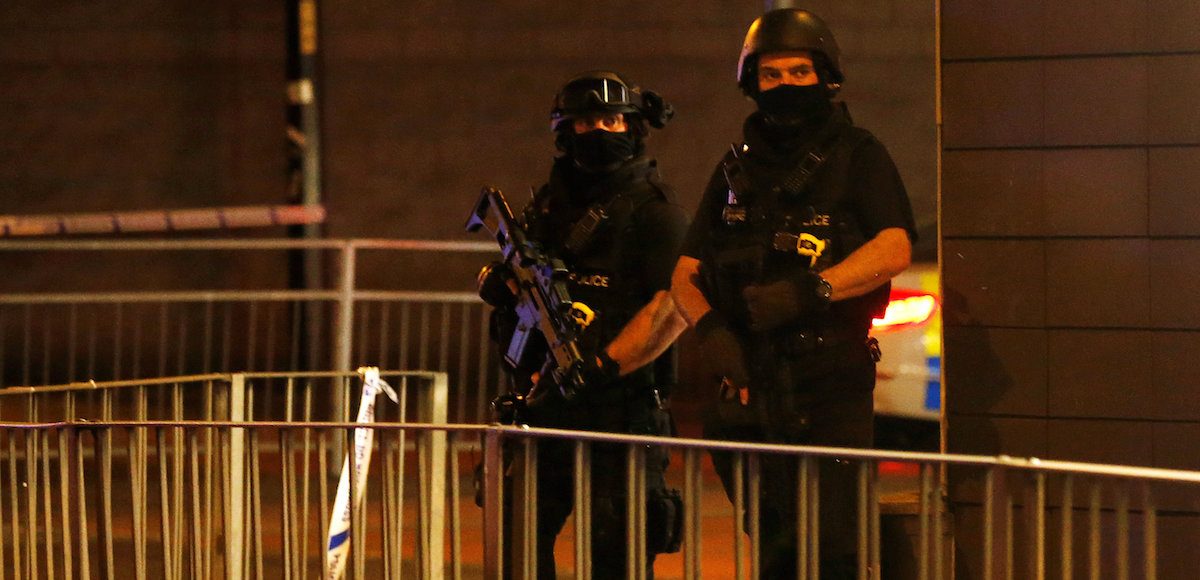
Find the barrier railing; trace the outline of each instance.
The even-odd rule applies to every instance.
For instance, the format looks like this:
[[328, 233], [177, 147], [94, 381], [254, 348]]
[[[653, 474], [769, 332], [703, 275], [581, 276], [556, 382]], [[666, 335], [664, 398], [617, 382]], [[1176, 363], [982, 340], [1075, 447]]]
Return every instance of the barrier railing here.
[[[84, 576], [190, 577], [305, 576], [322, 566], [322, 531], [337, 471], [356, 425], [346, 422], [356, 400], [349, 373], [294, 373], [211, 374], [235, 368], [290, 371], [367, 363], [445, 371], [448, 381], [407, 375], [416, 382], [432, 381], [454, 423], [482, 423], [499, 366], [487, 349], [487, 312], [472, 292], [363, 289], [375, 283], [364, 264], [377, 252], [389, 263], [401, 252], [465, 253], [473, 266], [495, 249], [485, 243], [354, 240], [162, 240], [140, 241], [0, 242], [0, 253], [141, 257], [194, 251], [211, 257], [250, 252], [323, 252], [336, 254], [336, 283], [322, 289], [151, 290], [0, 294], [0, 385], [200, 372], [190, 377], [0, 390], [0, 568], [17, 577]], [[506, 484], [528, 492], [537, 487], [503, 479], [504, 445], [525, 465], [536, 466], [537, 439], [566, 437], [576, 440], [577, 501], [590, 495], [586, 477], [593, 444], [627, 445], [629, 490], [644, 476], [645, 446], [669, 447], [684, 466], [668, 474], [684, 490], [688, 522], [683, 554], [659, 559], [690, 579], [709, 569], [716, 576], [758, 577], [761, 563], [748, 545], [759, 544], [761, 531], [740, 515], [761, 513], [760, 460], [767, 456], [795, 456], [803, 538], [796, 547], [806, 577], [817, 578], [821, 463], [835, 457], [855, 463], [859, 507], [855, 523], [860, 577], [877, 576], [884, 562], [880, 472], [886, 461], [915, 468], [918, 578], [943, 578], [949, 574], [943, 499], [951, 494], [961, 508], [957, 541], [982, 541], [982, 557], [964, 564], [983, 577], [1043, 577], [1053, 568], [1069, 578], [1076, 569], [1155, 578], [1159, 556], [1159, 510], [1194, 513], [1194, 500], [1179, 500], [1178, 485], [1193, 499], [1200, 473], [1015, 459], [735, 444], [463, 425], [444, 426], [416, 390], [403, 396], [400, 411], [382, 404], [368, 504], [354, 512], [355, 529], [376, 531], [353, 545], [350, 573], [357, 578], [413, 570], [432, 578], [443, 572], [443, 519], [448, 527], [450, 574], [457, 578], [472, 564], [496, 578], [506, 566], [498, 538], [505, 534], [500, 499]], [[733, 453], [741, 479], [724, 526], [734, 531], [715, 547], [701, 532], [712, 517], [701, 513], [705, 485], [701, 467], [704, 451]], [[479, 513], [483, 555], [465, 557], [460, 455], [483, 446], [487, 509]], [[588, 571], [588, 509], [573, 527], [576, 576]], [[527, 574], [534, 546], [526, 533], [512, 555]], [[640, 491], [626, 494], [629, 519], [645, 518]], [[950, 490], [942, 488], [942, 468], [971, 471]], [[626, 534], [634, 554], [647, 540], [635, 524]], [[524, 523], [535, 522], [536, 502], [523, 497]], [[386, 424], [420, 408], [416, 423]], [[639, 562], [631, 560], [630, 576], [640, 575]]]
[[[452, 390], [449, 413], [454, 422], [487, 422], [487, 404], [499, 389], [498, 365], [487, 344], [487, 309], [470, 289], [476, 269], [497, 249], [490, 243], [406, 240], [243, 240], [134, 240], [0, 241], [0, 259], [61, 262], [73, 260], [102, 263], [104, 271], [143, 273], [156, 263], [169, 272], [181, 262], [196, 264], [195, 271], [224, 270], [235, 288], [220, 288], [221, 281], [202, 274], [181, 280], [165, 280], [143, 275], [118, 276], [94, 288], [79, 287], [67, 292], [0, 292], [0, 387], [93, 380], [103, 381], [246, 371], [350, 370], [365, 363], [388, 368], [419, 368], [448, 373]], [[331, 267], [333, 281], [325, 288], [298, 290], [286, 288], [286, 254], [295, 252], [320, 252]], [[425, 269], [450, 267], [462, 290], [429, 291], [427, 282], [417, 290], [388, 288], [397, 279], [423, 282]], [[253, 288], [235, 271], [254, 271]]]
[[[629, 553], [645, 552], [645, 511], [636, 503], [645, 497], [635, 488], [649, 446], [664, 446], [682, 453], [685, 524], [682, 554], [683, 578], [697, 578], [710, 572], [717, 577], [760, 578], [758, 552], [750, 548], [763, 540], [755, 523], [764, 506], [759, 505], [761, 488], [760, 463], [765, 456], [789, 456], [797, 459], [798, 578], [821, 578], [818, 548], [822, 531], [817, 524], [821, 501], [817, 489], [823, 462], [854, 462], [857, 474], [857, 516], [854, 525], [857, 539], [858, 579], [880, 579], [888, 563], [881, 560], [881, 466], [886, 463], [916, 466], [919, 470], [918, 529], [914, 568], [888, 577], [953, 578], [953, 550], [945, 545], [944, 500], [949, 493], [975, 499], [981, 513], [979, 525], [968, 533], [957, 529], [953, 541], [980, 542], [984, 549], [980, 561], [965, 562], [973, 578], [1046, 578], [1052, 563], [1063, 579], [1085, 571], [1090, 579], [1104, 576], [1156, 578], [1159, 565], [1158, 496], [1194, 498], [1200, 487], [1200, 472], [1021, 458], [740, 443], [507, 427], [489, 427], [484, 448], [485, 496], [493, 507], [503, 495], [504, 485], [512, 485], [515, 493], [526, 493], [531, 488], [523, 481], [506, 482], [502, 473], [504, 439], [517, 439], [533, 443], [515, 446], [514, 464], [537, 455], [536, 439], [565, 438], [577, 441], [574, 481], [578, 502], [590, 495], [588, 446], [609, 443], [626, 444], [629, 472], [625, 511], [635, 521], [626, 537]], [[701, 476], [701, 453], [733, 453], [735, 490], [728, 518], [733, 519], [733, 537], [723, 539], [732, 549], [732, 564], [716, 570], [701, 565], [703, 558], [722, 548], [702, 539], [704, 480]], [[504, 532], [498, 509], [485, 509], [486, 578], [500, 578], [505, 565], [500, 547]], [[586, 578], [591, 565], [586, 545], [590, 532], [585, 517], [575, 519], [575, 578]], [[980, 485], [978, 489], [946, 490], [937, 474], [941, 468], [967, 470]], [[535, 577], [527, 564], [537, 550], [528, 534], [519, 534], [516, 568], [527, 578]], [[536, 522], [537, 502], [526, 497], [522, 503], [529, 512], [513, 521]], [[643, 562], [629, 564], [627, 578], [644, 578]], [[1046, 522], [1050, 515], [1057, 516], [1057, 535]], [[1135, 545], [1135, 529], [1141, 535], [1140, 550]], [[1083, 553], [1084, 565], [1076, 565], [1078, 551]], [[1051, 554], [1051, 539], [1057, 540], [1055, 553]], [[1140, 515], [1140, 527], [1130, 520]], [[892, 562], [897, 568], [911, 564]]]
[[[1041, 578], [1052, 572], [1155, 578], [1159, 563], [1158, 500], [1163, 486], [1183, 486], [1194, 495], [1200, 472], [1124, 467], [1026, 459], [736, 443], [494, 426], [378, 423], [373, 451], [378, 469], [370, 472], [365, 503], [352, 507], [352, 553], [347, 575], [352, 578], [398, 577], [402, 575], [499, 578], [512, 566], [515, 578], [534, 576], [530, 563], [537, 541], [518, 527], [536, 521], [536, 486], [526, 485], [520, 468], [505, 476], [506, 448], [514, 465], [528, 461], [536, 465], [538, 443], [553, 439], [574, 440], [576, 505], [590, 505], [589, 469], [592, 450], [599, 445], [623, 445], [626, 456], [625, 537], [630, 554], [643, 554], [646, 542], [640, 485], [647, 448], [661, 445], [682, 459], [683, 468], [671, 471], [670, 483], [683, 489], [685, 529], [681, 554], [658, 557], [658, 577], [761, 577], [761, 563], [753, 547], [763, 540], [753, 517], [762, 512], [760, 462], [769, 456], [796, 457], [799, 537], [796, 549], [800, 578], [820, 578], [819, 538], [830, 531], [816, 526], [822, 503], [818, 483], [827, 461], [837, 460], [855, 466], [857, 515], [845, 524], [857, 533], [858, 578], [880, 578], [891, 563], [881, 556], [881, 463], [916, 465], [920, 481], [915, 544], [916, 578], [948, 578], [951, 552], [943, 542], [944, 494], [935, 474], [940, 467], [971, 470], [979, 476], [980, 524], [968, 534], [957, 529], [956, 541], [982, 541], [987, 553], [983, 562], [968, 562], [979, 578]], [[0, 516], [4, 526], [0, 568], [17, 578], [66, 577], [270, 578], [309, 577], [322, 567], [321, 521], [327, 516], [329, 483], [319, 457], [299, 441], [362, 427], [352, 422], [105, 421], [0, 425], [0, 448], [8, 448]], [[731, 503], [707, 493], [702, 456], [712, 452], [733, 454], [735, 464], [746, 469]], [[445, 437], [446, 548], [430, 531], [440, 516], [423, 503], [434, 499], [426, 471], [436, 433]], [[590, 572], [588, 510], [561, 537], [560, 562], [579, 579]], [[468, 506], [469, 486], [463, 486], [465, 447], [455, 442], [482, 438], [484, 510]], [[246, 465], [250, 475], [244, 488], [232, 486], [210, 466], [220, 462]], [[502, 499], [509, 486], [524, 509], [507, 530]], [[238, 527], [230, 496], [245, 496], [247, 509]], [[229, 444], [236, 431], [245, 431], [249, 443], [240, 454]], [[627, 577], [642, 578], [644, 557], [630, 561]], [[406, 464], [417, 469], [417, 490], [406, 489]], [[504, 536], [515, 537], [511, 555], [502, 550]], [[101, 479], [98, 488], [89, 486], [89, 475]], [[416, 441], [411, 455], [403, 437]], [[63, 451], [46, 450], [55, 441]], [[1076, 566], [1076, 551], [1086, 555]], [[1053, 530], [1047, 519], [1060, 519]]]
[[[264, 566], [300, 577], [322, 570], [323, 547], [340, 465], [354, 443], [347, 417], [334, 415], [327, 403], [336, 392], [347, 410], [358, 403], [353, 373], [249, 373], [0, 390], [0, 416], [7, 425], [2, 434], [0, 528], [10, 527], [0, 551], [0, 572], [9, 569], [18, 578], [79, 577], [195, 578], [263, 576]], [[407, 505], [416, 504], [422, 516], [414, 531], [396, 517], [385, 531], [386, 541], [400, 551], [406, 533], [414, 539], [420, 554], [441, 554], [444, 536], [446, 439], [443, 431], [428, 432], [408, 441], [402, 429], [376, 441], [382, 457], [371, 477], [382, 483], [384, 505], [401, 513], [406, 509], [405, 481], [417, 482]], [[448, 385], [444, 373], [385, 372], [381, 376], [394, 384], [400, 405], [377, 405], [377, 419], [398, 428], [408, 423], [445, 424]], [[440, 575], [441, 557], [422, 557], [419, 570], [425, 578]], [[265, 404], [261, 392], [281, 392], [277, 405]], [[266, 516], [281, 523], [278, 529], [263, 521]], [[388, 562], [400, 569], [398, 551]], [[24, 427], [48, 421], [44, 429]]]

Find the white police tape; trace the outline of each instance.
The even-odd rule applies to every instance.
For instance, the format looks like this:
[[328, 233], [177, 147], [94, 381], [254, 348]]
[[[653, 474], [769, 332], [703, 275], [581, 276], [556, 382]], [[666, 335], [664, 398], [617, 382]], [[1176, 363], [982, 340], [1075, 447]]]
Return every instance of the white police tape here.
[[[352, 511], [350, 501], [350, 456], [343, 463], [334, 506], [330, 518], [327, 552], [326, 580], [338, 580], [343, 576], [350, 547], [350, 524]], [[362, 367], [357, 370], [364, 381], [357, 421], [361, 424], [374, 422], [376, 396], [381, 390], [394, 402], [399, 403], [399, 398], [393, 388], [380, 378], [378, 367]], [[355, 505], [361, 504], [366, 488], [367, 477], [370, 464], [374, 429], [356, 428], [354, 433]]]

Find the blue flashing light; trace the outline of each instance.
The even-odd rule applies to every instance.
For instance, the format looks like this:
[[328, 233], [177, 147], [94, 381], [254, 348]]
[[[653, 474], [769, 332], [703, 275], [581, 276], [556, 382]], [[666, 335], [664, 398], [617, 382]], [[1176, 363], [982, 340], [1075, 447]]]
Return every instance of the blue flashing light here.
[[929, 410], [935, 411], [940, 409], [940, 380], [932, 379], [927, 382], [925, 396], [924, 407]]
[[940, 378], [941, 356], [929, 356], [926, 360], [929, 377], [926, 384], [924, 407], [928, 410], [935, 411], [939, 410], [941, 401], [940, 393], [941, 387]]

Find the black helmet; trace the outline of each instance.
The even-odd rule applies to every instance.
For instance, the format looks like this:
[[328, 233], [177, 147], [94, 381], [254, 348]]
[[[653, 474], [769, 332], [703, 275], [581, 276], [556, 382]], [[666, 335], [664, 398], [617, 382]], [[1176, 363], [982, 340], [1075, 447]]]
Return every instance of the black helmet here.
[[835, 90], [845, 80], [839, 64], [840, 52], [831, 30], [818, 16], [806, 10], [791, 8], [782, 8], [767, 12], [751, 24], [745, 38], [738, 65], [737, 78], [739, 87], [747, 94], [757, 93], [757, 67], [758, 57], [765, 53], [793, 51], [808, 51], [812, 53], [821, 78]]
[[622, 113], [643, 118], [652, 126], [661, 129], [674, 114], [673, 108], [654, 91], [643, 91], [640, 87], [628, 82], [615, 72], [607, 71], [588, 71], [572, 77], [557, 93], [551, 115], [551, 130], [558, 131], [564, 123], [582, 115], [601, 113]]

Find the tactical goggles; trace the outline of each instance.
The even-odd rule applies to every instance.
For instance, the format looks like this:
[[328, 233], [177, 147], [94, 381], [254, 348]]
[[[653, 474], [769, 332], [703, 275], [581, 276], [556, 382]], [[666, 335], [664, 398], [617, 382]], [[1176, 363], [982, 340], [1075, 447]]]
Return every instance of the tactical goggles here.
[[567, 85], [559, 94], [556, 105], [557, 110], [565, 112], [585, 111], [599, 109], [633, 108], [632, 93], [626, 85], [614, 79], [600, 78], [587, 78], [575, 81]]

